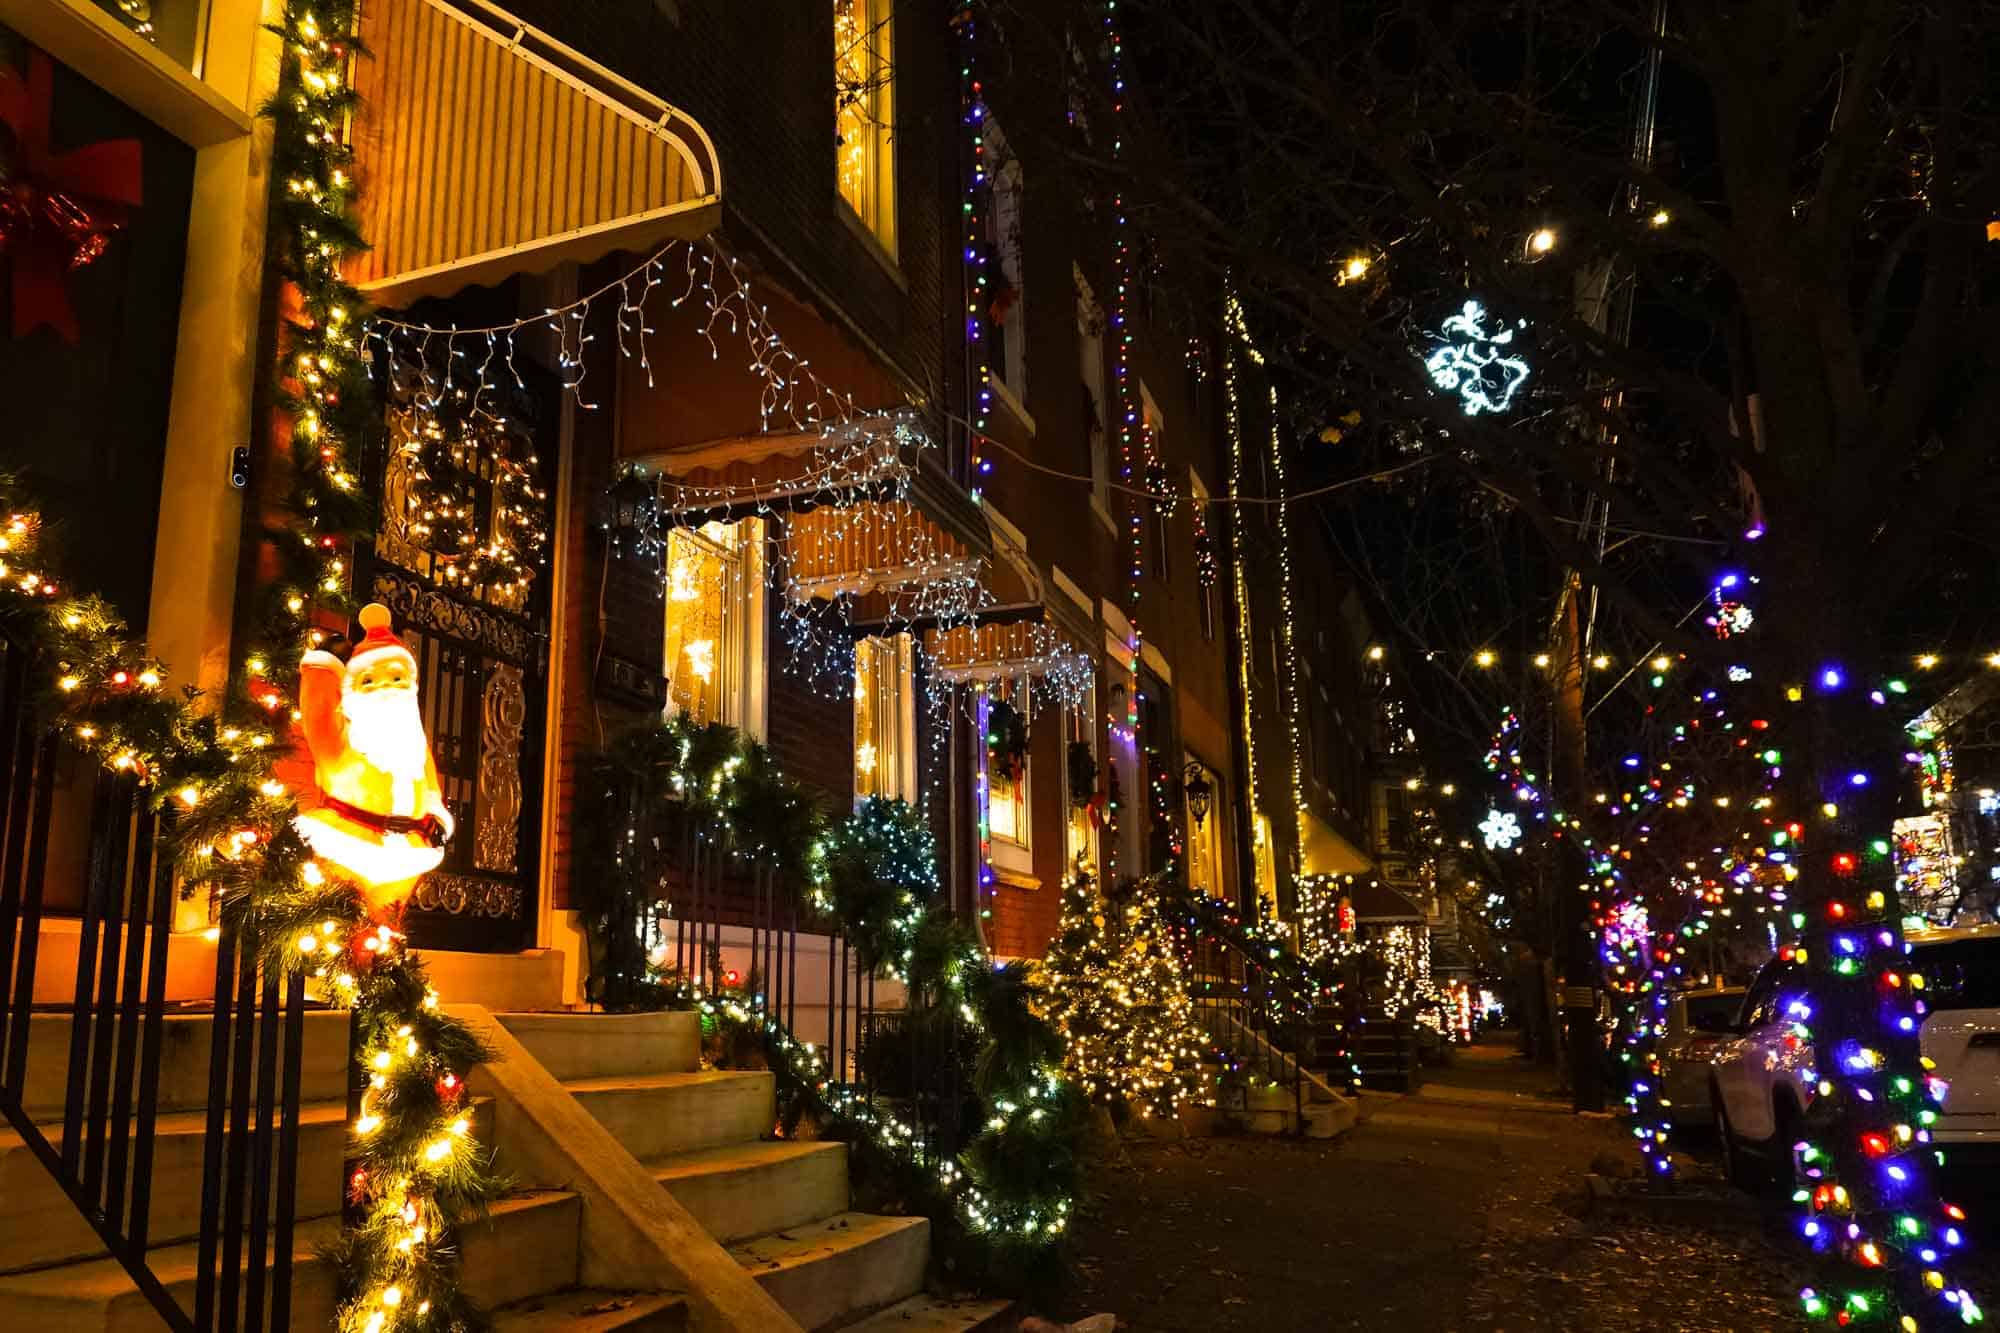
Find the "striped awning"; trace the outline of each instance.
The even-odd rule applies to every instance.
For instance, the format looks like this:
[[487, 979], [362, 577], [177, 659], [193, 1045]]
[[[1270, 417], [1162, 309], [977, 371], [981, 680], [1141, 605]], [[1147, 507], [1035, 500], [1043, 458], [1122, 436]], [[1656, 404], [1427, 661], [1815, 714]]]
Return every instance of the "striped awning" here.
[[616, 251], [647, 251], [675, 236], [697, 238], [714, 229], [722, 187], [716, 152], [703, 128], [679, 110], [485, 0], [372, 0], [362, 7], [361, 37], [373, 55], [358, 62], [353, 76], [362, 107], [351, 130], [360, 194], [360, 226], [374, 248], [354, 258], [347, 276], [378, 305], [391, 307], [571, 261], [585, 262]]

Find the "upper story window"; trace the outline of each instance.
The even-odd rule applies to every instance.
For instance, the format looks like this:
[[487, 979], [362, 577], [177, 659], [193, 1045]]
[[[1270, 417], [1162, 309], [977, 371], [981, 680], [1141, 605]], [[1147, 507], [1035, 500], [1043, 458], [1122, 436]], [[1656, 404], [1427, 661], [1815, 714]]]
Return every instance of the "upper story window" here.
[[897, 254], [894, 139], [893, 0], [833, 0], [837, 167], [838, 188], [842, 199], [892, 258]]
[[1093, 497], [1099, 510], [1109, 515], [1109, 446], [1108, 429], [1110, 405], [1107, 396], [1104, 336], [1106, 326], [1105, 313], [1080, 269], [1072, 267], [1076, 298], [1076, 323], [1080, 372], [1084, 398], [1082, 423], [1089, 453]]
[[872, 797], [913, 800], [916, 793], [914, 696], [912, 687], [913, 652], [909, 635], [899, 635], [887, 638], [869, 637], [856, 644], [856, 676], [854, 690], [855, 749], [854, 789], [857, 802]]
[[992, 198], [986, 217], [988, 253], [994, 269], [988, 313], [994, 333], [990, 372], [1018, 406], [1026, 403], [1026, 311], [1022, 239], [1023, 199], [1021, 162], [1011, 152], [999, 125], [989, 117], [982, 133]]
[[675, 529], [668, 537], [663, 664], [669, 715], [689, 714], [699, 722], [721, 722], [758, 732], [757, 675], [760, 664], [763, 596], [762, 520], [747, 519], [730, 525], [712, 521], [698, 529]]

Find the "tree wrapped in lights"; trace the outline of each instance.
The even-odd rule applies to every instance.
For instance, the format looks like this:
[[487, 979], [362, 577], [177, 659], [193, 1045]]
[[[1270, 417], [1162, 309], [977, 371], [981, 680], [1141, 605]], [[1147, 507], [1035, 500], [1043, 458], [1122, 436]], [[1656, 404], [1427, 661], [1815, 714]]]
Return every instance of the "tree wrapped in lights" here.
[[1165, 916], [1161, 885], [1151, 878], [1128, 881], [1112, 892], [1100, 893], [1092, 879], [1079, 876], [1065, 891], [1059, 922], [1041, 973], [1046, 1015], [1066, 1037], [1068, 1069], [1090, 1100], [1123, 1106], [1144, 1117], [1169, 1117], [1197, 1092], [1204, 1041], [1196, 1024], [1186, 976]]

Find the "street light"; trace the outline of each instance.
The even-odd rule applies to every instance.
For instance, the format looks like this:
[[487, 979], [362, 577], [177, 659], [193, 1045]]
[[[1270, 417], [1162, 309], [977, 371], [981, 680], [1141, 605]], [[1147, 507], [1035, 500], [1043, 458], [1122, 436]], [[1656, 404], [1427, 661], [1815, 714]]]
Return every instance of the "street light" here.
[[1557, 233], [1553, 228], [1541, 227], [1529, 235], [1527, 242], [1527, 249], [1530, 254], [1538, 256], [1548, 254], [1557, 244]]

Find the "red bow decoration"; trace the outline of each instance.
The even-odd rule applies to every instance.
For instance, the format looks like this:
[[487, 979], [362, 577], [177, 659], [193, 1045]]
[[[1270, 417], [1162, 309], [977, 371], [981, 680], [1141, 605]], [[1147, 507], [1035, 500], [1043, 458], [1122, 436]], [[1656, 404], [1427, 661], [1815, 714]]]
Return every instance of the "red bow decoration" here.
[[0, 157], [0, 253], [11, 257], [14, 336], [18, 338], [45, 324], [73, 345], [80, 332], [62, 275], [90, 264], [104, 252], [110, 236], [122, 228], [142, 199], [141, 145], [137, 139], [108, 140], [59, 153], [52, 148], [50, 131], [53, 65], [43, 52], [33, 51], [25, 80], [15, 70], [0, 65], [0, 121], [13, 135], [12, 157]]

